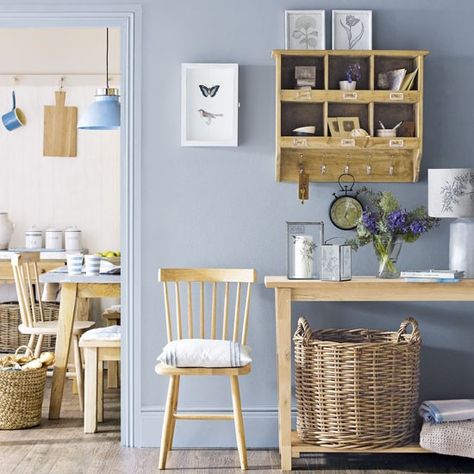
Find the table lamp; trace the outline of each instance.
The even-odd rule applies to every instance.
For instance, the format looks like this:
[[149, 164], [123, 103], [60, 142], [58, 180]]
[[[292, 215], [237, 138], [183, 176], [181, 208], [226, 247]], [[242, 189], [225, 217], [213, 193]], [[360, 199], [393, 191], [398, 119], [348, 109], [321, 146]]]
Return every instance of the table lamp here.
[[474, 169], [462, 168], [458, 169], [428, 169], [428, 214], [433, 217], [446, 218], [457, 218], [450, 225], [449, 262], [449, 269], [463, 271], [466, 278], [474, 278], [474, 219]]

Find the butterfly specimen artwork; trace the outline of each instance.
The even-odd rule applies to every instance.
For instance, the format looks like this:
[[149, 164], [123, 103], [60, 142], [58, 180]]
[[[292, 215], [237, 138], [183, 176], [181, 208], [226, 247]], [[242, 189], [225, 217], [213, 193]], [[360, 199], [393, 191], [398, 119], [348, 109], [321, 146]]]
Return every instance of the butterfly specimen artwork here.
[[181, 100], [181, 146], [238, 146], [238, 65], [234, 63], [182, 63]]
[[220, 85], [215, 85], [211, 87], [208, 87], [204, 85], [200, 84], [199, 87], [204, 97], [214, 97], [217, 93], [220, 87]]

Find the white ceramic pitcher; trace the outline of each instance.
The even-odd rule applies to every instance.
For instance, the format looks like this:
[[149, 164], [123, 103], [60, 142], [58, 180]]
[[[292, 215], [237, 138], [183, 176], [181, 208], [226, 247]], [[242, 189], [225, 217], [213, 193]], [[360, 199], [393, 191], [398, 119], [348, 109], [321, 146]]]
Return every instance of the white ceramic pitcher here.
[[9, 244], [14, 230], [14, 226], [12, 222], [8, 219], [8, 213], [4, 212], [0, 212], [0, 250], [4, 250], [8, 249]]

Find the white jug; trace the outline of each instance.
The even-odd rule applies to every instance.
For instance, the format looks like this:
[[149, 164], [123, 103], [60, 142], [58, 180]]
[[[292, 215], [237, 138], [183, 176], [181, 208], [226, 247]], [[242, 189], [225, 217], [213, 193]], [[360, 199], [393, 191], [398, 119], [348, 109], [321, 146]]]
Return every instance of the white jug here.
[[8, 219], [8, 213], [4, 212], [0, 212], [0, 250], [7, 250], [13, 233], [14, 227], [13, 223]]

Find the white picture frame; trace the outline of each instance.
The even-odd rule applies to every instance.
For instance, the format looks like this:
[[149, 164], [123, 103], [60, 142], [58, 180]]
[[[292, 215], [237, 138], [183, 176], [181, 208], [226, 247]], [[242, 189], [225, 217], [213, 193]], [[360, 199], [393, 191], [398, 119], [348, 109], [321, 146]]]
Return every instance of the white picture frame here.
[[197, 147], [226, 146], [233, 147], [238, 146], [238, 64], [232, 63], [183, 63], [181, 69], [181, 146]]
[[285, 10], [285, 49], [293, 49], [322, 50], [326, 49], [325, 26], [325, 10]]
[[372, 50], [372, 10], [332, 10], [332, 50]]

